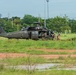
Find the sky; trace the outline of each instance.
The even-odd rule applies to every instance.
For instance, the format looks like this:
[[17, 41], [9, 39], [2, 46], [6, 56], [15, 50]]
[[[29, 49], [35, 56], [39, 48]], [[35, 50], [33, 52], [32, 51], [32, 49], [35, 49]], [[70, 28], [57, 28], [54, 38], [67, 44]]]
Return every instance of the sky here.
[[[47, 19], [47, 4], [46, 0], [0, 0], [0, 13], [2, 16], [0, 17], [10, 17], [14, 16], [12, 17], [17, 16], [23, 18], [25, 14], [26, 15], [28, 14], [36, 17], [42, 17], [42, 18], [46, 17]], [[67, 15], [69, 18], [76, 19], [76, 0], [49, 0], [49, 18], [52, 18], [58, 16], [64, 17], [62, 16]]]

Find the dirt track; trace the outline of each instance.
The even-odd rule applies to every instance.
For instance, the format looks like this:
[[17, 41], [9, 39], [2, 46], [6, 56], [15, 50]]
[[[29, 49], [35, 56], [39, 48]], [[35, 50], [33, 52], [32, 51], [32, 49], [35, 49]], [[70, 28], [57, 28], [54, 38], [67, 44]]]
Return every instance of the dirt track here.
[[[65, 54], [67, 55], [62, 55], [58, 54], [60, 55], [56, 54], [52, 54], [50, 55], [31, 55], [29, 56], [41, 57], [49, 59], [53, 58], [66, 57], [70, 57], [68, 56], [76, 58], [76, 54], [71, 55]], [[0, 58], [4, 58], [15, 57], [28, 57], [29, 55], [28, 54], [20, 53], [0, 53]]]
[[[31, 55], [30, 56], [41, 57], [49, 59], [53, 58], [66, 57], [70, 57], [68, 56], [76, 58], [76, 54], [72, 54], [72, 52], [76, 52], [76, 50], [56, 50], [44, 49], [37, 49], [40, 50], [47, 52], [68, 52], [68, 54], [61, 54], [57, 55], [59, 54], [55, 54], [43, 55]], [[28, 57], [29, 55], [24, 53], [0, 53], [0, 58], [4, 58], [15, 57]]]

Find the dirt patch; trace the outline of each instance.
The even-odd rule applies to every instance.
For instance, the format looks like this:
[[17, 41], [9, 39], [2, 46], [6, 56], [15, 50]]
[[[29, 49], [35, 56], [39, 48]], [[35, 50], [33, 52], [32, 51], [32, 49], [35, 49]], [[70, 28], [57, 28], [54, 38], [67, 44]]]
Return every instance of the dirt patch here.
[[38, 49], [32, 48], [28, 48], [28, 50], [38, 50], [48, 52], [76, 52], [76, 50], [72, 49], [74, 50], [72, 50], [68, 49], [70, 50], [59, 49], [55, 49], [43, 48], [36, 48]]
[[65, 58], [69, 57], [76, 58], [76, 55], [56, 55], [52, 54], [54, 55], [38, 55], [41, 57], [48, 59], [59, 58]]
[[[35, 49], [35, 50], [39, 50], [47, 52], [67, 52], [67, 54], [53, 54], [45, 55], [47, 54], [43, 55], [39, 54], [41, 55], [30, 55], [31, 56], [40, 57], [50, 59], [54, 58], [65, 57], [63, 58], [68, 57], [72, 57], [76, 58], [76, 54], [75, 54], [71, 54], [75, 52], [76, 53], [76, 50], [64, 50], [58, 49], [60, 50], [50, 49]], [[11, 58], [22, 57], [28, 57], [29, 55], [29, 54], [23, 53], [0, 53], [0, 58], [6, 58], [13, 57]], [[33, 50], [32, 48], [28, 50]]]
[[67, 52], [71, 53], [72, 52], [76, 52], [76, 50], [69, 50], [57, 49], [37, 49], [35, 50], [39, 50], [47, 52]]
[[[0, 57], [1, 59], [5, 58], [9, 58], [12, 57], [10, 58], [23, 57], [28, 57], [29, 55], [24, 53], [0, 53]], [[72, 55], [67, 55], [69, 54], [63, 55], [52, 54], [50, 55], [30, 55], [31, 56], [38, 57], [47, 58], [45, 59], [50, 59], [62, 57], [66, 58], [67, 57], [71, 57], [76, 58], [76, 54]]]
[[0, 58], [6, 58], [13, 57], [11, 58], [20, 57], [27, 57], [28, 55], [29, 54], [21, 53], [0, 53]]

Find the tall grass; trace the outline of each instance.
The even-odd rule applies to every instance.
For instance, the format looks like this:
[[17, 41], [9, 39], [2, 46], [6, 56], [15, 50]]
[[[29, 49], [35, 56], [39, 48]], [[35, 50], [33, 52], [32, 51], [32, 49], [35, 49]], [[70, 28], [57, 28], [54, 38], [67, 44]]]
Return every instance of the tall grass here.
[[[0, 52], [30, 52], [29, 51], [29, 49], [34, 49], [43, 48], [56, 49], [76, 49], [76, 40], [72, 41], [60, 41], [62, 40], [59, 41], [55, 40], [51, 41], [53, 40], [37, 40], [39, 41], [31, 40], [22, 39], [18, 40], [14, 39], [9, 40], [11, 39], [7, 39], [3, 40], [5, 39], [0, 39]], [[28, 50], [28, 51], [27, 51], [27, 50]]]
[[[76, 34], [65, 34], [63, 35], [63, 34], [61, 34], [61, 40], [37, 40], [37, 41], [36, 40], [26, 40], [26, 39], [19, 39], [18, 41], [17, 39], [7, 39], [7, 38], [2, 38], [2, 37], [0, 38], [0, 52], [19, 52], [20, 53], [20, 52], [25, 52], [26, 53], [27, 52], [27, 53], [31, 53], [32, 51], [29, 51], [29, 49], [32, 49], [33, 50], [33, 54], [35, 54], [36, 53], [37, 54], [37, 52], [39, 52], [38, 50], [37, 52], [34, 52], [36, 49], [38, 49], [38, 48], [49, 48], [49, 49], [76, 49], [76, 40], [68, 40], [69, 38], [75, 38], [76, 37]], [[43, 53], [43, 52], [40, 52], [40, 53]], [[34, 51], [33, 49], [35, 49]], [[64, 40], [63, 39], [64, 39]]]
[[[61, 40], [39, 40], [37, 41], [33, 40], [19, 39], [20, 40], [14, 39], [0, 38], [0, 52], [5, 52], [3, 53], [8, 52], [6, 53], [13, 52], [21, 53], [36, 54], [51, 54], [50, 52], [48, 53], [49, 52], [40, 51], [37, 49], [41, 48], [45, 49], [43, 48], [56, 49], [75, 49], [76, 51], [76, 40], [70, 40], [70, 41], [66, 39], [72, 38], [74, 37], [75, 39], [75, 33], [74, 35], [72, 34], [67, 35], [65, 34], [66, 35], [61, 35]], [[31, 64], [45, 63], [49, 62], [53, 63], [57, 63], [70, 64], [76, 64], [76, 62], [75, 58], [69, 58], [71, 57], [65, 58], [60, 57], [59, 59], [46, 59], [38, 57], [34, 57], [30, 56], [29, 58], [12, 58], [0, 59], [0, 63], [2, 63], [3, 63], [3, 65], [1, 64], [0, 67], [0, 75], [76, 75], [76, 71], [70, 71], [72, 70], [67, 71], [63, 70], [53, 70], [47, 71], [49, 70], [43, 71], [36, 71], [32, 73], [30, 73], [24, 70], [7, 69], [4, 68], [4, 65], [22, 65], [29, 64], [29, 62], [31, 62], [30, 64], [33, 63]], [[59, 53], [57, 54], [61, 54], [63, 53]], [[66, 54], [65, 52], [64, 54]]]
[[[0, 60], [0, 63], [2, 63], [6, 65], [30, 65], [27, 63], [31, 62], [29, 63], [34, 64], [45, 63], [49, 60], [39, 57], [35, 57], [31, 55], [29, 57], [25, 57], [13, 58], [7, 58]], [[1, 65], [2, 67], [2, 64]]]
[[8, 65], [6, 66], [11, 65], [29, 65], [29, 61], [30, 63], [35, 65], [36, 64], [49, 63], [58, 63], [67, 64], [71, 64], [76, 65], [76, 59], [75, 61], [76, 58], [69, 57], [69, 56], [65, 58], [66, 57], [60, 57], [56, 59], [56, 58], [51, 59], [47, 59], [40, 57], [35, 57], [31, 55], [32, 56], [27, 57], [23, 57], [15, 58], [6, 58], [1, 60], [0, 58], [0, 68], [4, 67], [2, 66], [4, 65]]
[[1, 71], [0, 74], [3, 75], [76, 75], [76, 71], [74, 71], [68, 70], [70, 71], [62, 70], [53, 70], [47, 71], [49, 70], [45, 71], [36, 71], [32, 73], [31, 74], [24, 70], [18, 70], [6, 69], [8, 70]]
[[76, 34], [61, 34], [61, 39], [63, 40], [75, 38], [76, 40]]

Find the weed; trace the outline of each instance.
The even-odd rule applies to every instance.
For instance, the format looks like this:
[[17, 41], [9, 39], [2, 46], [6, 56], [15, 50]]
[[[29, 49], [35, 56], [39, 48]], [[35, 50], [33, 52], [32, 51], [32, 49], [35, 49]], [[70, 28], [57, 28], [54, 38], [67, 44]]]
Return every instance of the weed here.
[[0, 64], [0, 70], [1, 72], [4, 68], [4, 65], [2, 64]]

